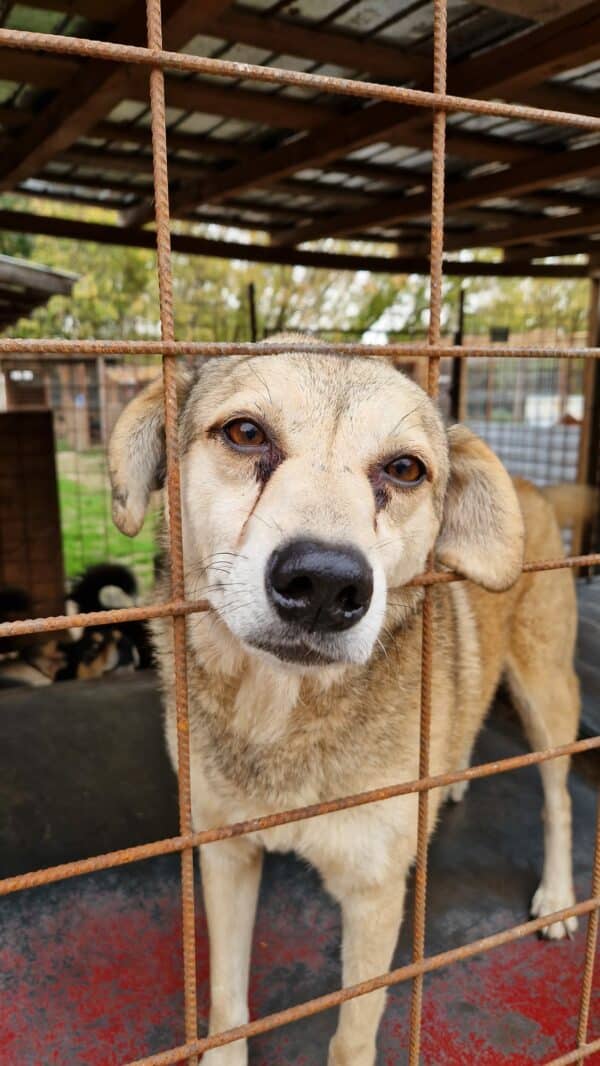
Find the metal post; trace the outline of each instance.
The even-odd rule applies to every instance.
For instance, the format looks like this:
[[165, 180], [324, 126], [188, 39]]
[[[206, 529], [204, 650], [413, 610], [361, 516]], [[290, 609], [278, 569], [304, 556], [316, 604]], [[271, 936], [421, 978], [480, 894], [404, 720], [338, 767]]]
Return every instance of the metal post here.
[[258, 339], [257, 314], [256, 307], [256, 298], [255, 283], [251, 281], [248, 285], [248, 299], [250, 322], [250, 338], [252, 342], [256, 342]]
[[[451, 380], [449, 394], [449, 414], [453, 421], [464, 421], [466, 401], [465, 391], [466, 381], [466, 360], [454, 357], [452, 361]], [[459, 291], [458, 315], [457, 326], [454, 335], [454, 344], [462, 346], [464, 338], [465, 298], [465, 290], [462, 285]]]

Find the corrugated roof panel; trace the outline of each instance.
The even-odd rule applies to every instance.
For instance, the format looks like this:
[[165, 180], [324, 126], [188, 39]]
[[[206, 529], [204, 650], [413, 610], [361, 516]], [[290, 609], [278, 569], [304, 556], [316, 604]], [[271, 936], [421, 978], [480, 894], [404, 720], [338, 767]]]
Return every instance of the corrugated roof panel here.
[[232, 119], [224, 122], [217, 127], [213, 132], [212, 136], [218, 140], [233, 140], [243, 136], [254, 127], [247, 121]]
[[194, 55], [212, 57], [215, 52], [219, 51], [226, 46], [227, 42], [223, 39], [203, 34], [197, 34], [180, 50], [183, 52]]
[[[386, 150], [391, 147], [388, 142], [376, 142], [357, 149], [346, 156], [349, 160], [364, 161], [370, 161], [381, 152]], [[398, 149], [402, 152], [405, 149]]]
[[[287, 6], [280, 13], [285, 17], [289, 16], [307, 22], [318, 22], [331, 17], [341, 6], [341, 0], [295, 0]], [[259, 1], [251, 0], [250, 7], [272, 7], [272, 0]]]
[[135, 122], [147, 109], [147, 105], [137, 102], [125, 99], [116, 106], [112, 110], [107, 117], [109, 121], [120, 122]]
[[[183, 109], [168, 106], [165, 108], [166, 126], [171, 126], [179, 121], [186, 113]], [[148, 128], [151, 124], [151, 113], [149, 109], [138, 119], [137, 125], [139, 126]]]
[[[414, 0], [363, 0], [360, 0], [349, 10], [341, 14], [332, 24], [337, 27], [343, 27], [360, 36], [376, 32], [389, 19], [400, 18], [404, 12], [411, 12], [401, 20], [403, 25], [417, 12], [410, 10], [415, 7]], [[417, 18], [428, 5], [424, 3], [418, 10]]]
[[193, 134], [206, 134], [214, 129], [221, 124], [221, 120], [215, 116], [200, 112], [193, 112], [180, 121], [177, 127], [177, 131]]

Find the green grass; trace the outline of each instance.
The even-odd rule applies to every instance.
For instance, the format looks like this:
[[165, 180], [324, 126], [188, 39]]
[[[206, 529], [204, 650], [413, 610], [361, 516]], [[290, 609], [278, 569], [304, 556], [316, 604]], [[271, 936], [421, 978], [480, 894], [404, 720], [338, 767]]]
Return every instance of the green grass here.
[[119, 561], [129, 566], [134, 570], [141, 589], [146, 590], [151, 586], [153, 574], [153, 560], [156, 550], [156, 538], [157, 512], [150, 512], [142, 530], [135, 539], [130, 539], [119, 532], [112, 523], [110, 497], [108, 485], [103, 488], [89, 488], [84, 479], [59, 476], [59, 492], [65, 573], [68, 578], [75, 577], [91, 564], [106, 561]]

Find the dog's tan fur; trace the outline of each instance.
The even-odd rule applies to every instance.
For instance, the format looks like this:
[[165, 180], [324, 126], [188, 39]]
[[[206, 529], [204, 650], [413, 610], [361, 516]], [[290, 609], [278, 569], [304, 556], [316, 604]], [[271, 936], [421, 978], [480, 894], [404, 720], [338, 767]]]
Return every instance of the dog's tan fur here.
[[[432, 588], [435, 629], [431, 773], [466, 767], [478, 731], [502, 674], [506, 675], [533, 747], [573, 741], [578, 721], [578, 686], [572, 665], [576, 620], [573, 580], [568, 571], [519, 576], [522, 560], [560, 556], [561, 537], [550, 504], [525, 481], [512, 482], [491, 450], [463, 427], [446, 432], [428, 396], [385, 361], [293, 354], [294, 336], [287, 355], [209, 361], [180, 381], [184, 553], [188, 597], [207, 596], [215, 610], [187, 619], [193, 824], [201, 829], [418, 777], [422, 590], [404, 586], [423, 569], [434, 545], [438, 562], [454, 568], [471, 580]], [[349, 985], [388, 969], [402, 917], [405, 882], [415, 854], [417, 801], [414, 794], [201, 848], [202, 879], [210, 932], [212, 1032], [247, 1020], [247, 987], [251, 940], [263, 849], [294, 849], [317, 867], [343, 910], [343, 979]], [[274, 644], [276, 628], [265, 601], [264, 568], [271, 551], [289, 538], [307, 535], [331, 543], [352, 544], [366, 555], [374, 571], [374, 598], [365, 618], [326, 647], [331, 664], [304, 666], [281, 661], [276, 650], [258, 650], [256, 640]], [[129, 535], [139, 530], [150, 492], [164, 467], [161, 386], [158, 382], [133, 401], [118, 422], [110, 449], [115, 521]], [[567, 760], [541, 764], [545, 796], [545, 863], [532, 913], [544, 915], [573, 902]], [[383, 992], [344, 1004], [329, 1055], [329, 1066], [373, 1066]], [[247, 457], [232, 452], [214, 430], [236, 414], [260, 419], [277, 440], [281, 460], [265, 480]], [[401, 453], [418, 454], [430, 471], [424, 484], [408, 490], [388, 485], [378, 504], [372, 482], [379, 463]], [[177, 762], [170, 622], [161, 620], [153, 625], [167, 707], [166, 733], [173, 762]], [[247, 1047], [240, 1042], [207, 1054], [211, 1066], [244, 1066]], [[573, 919], [547, 927], [549, 937], [561, 937], [576, 926]], [[432, 829], [443, 797], [437, 789], [429, 798]]]

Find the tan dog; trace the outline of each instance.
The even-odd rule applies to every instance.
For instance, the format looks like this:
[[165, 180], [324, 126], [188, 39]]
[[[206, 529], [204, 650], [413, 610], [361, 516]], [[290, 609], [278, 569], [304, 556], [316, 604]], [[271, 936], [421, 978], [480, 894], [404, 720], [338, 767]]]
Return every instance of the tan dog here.
[[[513, 481], [488, 447], [461, 426], [446, 432], [436, 408], [423, 391], [384, 360], [294, 353], [292, 335], [289, 354], [208, 361], [180, 380], [182, 503], [187, 596], [208, 598], [214, 610], [187, 619], [194, 826], [202, 829], [418, 777], [422, 591], [405, 584], [425, 569], [429, 552], [471, 581], [434, 587], [435, 635], [431, 773], [467, 767], [473, 743], [502, 674], [507, 676], [529, 738], [535, 749], [573, 741], [578, 721], [578, 686], [572, 665], [576, 620], [573, 580], [568, 571], [520, 576], [522, 560], [560, 556], [561, 540], [551, 507], [532, 485]], [[343, 980], [348, 985], [384, 972], [390, 965], [402, 916], [405, 881], [415, 855], [417, 800], [414, 794], [204, 847], [200, 856], [211, 953], [211, 1032], [245, 1022], [250, 951], [263, 848], [296, 851], [317, 867], [343, 910]], [[155, 383], [133, 401], [120, 417], [110, 446], [115, 522], [122, 531], [135, 536], [165, 465], [162, 384]], [[572, 903], [570, 803], [565, 759], [541, 764], [545, 796], [545, 862], [531, 913], [543, 916]], [[383, 991], [344, 1004], [329, 1055], [329, 1066], [373, 1066]], [[171, 757], [177, 763], [171, 626], [161, 619], [153, 626], [167, 703], [166, 730]], [[245, 1066], [247, 1047], [241, 1041], [205, 1055], [212, 1066]], [[547, 936], [560, 938], [577, 926], [573, 919], [547, 927]], [[438, 789], [430, 794], [431, 829], [443, 798]]]

